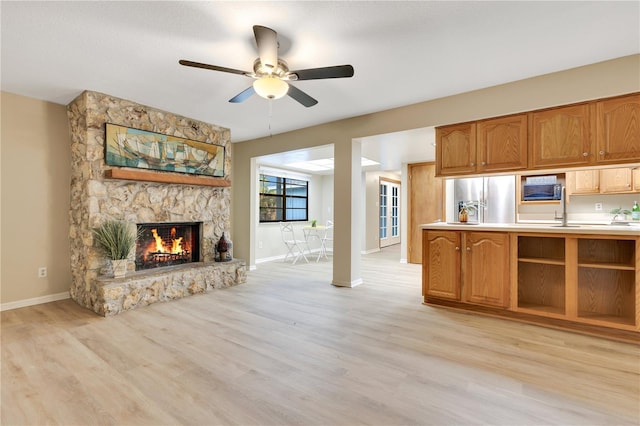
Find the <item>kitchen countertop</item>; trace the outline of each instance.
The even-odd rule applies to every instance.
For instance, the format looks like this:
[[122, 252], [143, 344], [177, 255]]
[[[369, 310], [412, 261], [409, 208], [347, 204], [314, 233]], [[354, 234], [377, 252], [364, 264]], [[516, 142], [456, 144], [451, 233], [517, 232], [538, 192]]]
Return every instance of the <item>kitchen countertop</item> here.
[[522, 232], [572, 234], [609, 235], [631, 236], [636, 237], [640, 236], [640, 223], [636, 224], [622, 225], [613, 225], [602, 223], [576, 222], [569, 221], [569, 227], [557, 226], [559, 222], [544, 222], [539, 222], [497, 223], [475, 223], [469, 222], [465, 223], [455, 222], [438, 222], [423, 224], [419, 226], [423, 229], [430, 230], [452, 230], [475, 231]]

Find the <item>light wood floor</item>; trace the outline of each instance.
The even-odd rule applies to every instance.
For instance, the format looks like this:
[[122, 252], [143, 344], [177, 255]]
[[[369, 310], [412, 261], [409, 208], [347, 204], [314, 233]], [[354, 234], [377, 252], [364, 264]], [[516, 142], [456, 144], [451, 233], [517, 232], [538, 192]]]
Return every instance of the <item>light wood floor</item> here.
[[419, 265], [401, 265], [396, 247], [363, 257], [363, 285], [352, 289], [332, 287], [330, 262], [290, 265], [279, 262], [260, 264], [243, 285], [168, 303], [158, 304], [105, 319], [66, 300], [2, 313], [1, 424], [120, 425], [236, 425], [346, 425], [487, 424], [510, 425], [616, 425], [640, 423], [640, 350], [638, 346], [421, 305]]

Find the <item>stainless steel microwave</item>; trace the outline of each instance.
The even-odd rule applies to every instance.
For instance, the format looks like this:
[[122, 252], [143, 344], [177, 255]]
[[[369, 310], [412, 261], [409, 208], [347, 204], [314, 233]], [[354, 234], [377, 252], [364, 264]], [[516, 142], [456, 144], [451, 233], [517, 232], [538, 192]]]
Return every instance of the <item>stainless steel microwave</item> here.
[[555, 184], [524, 184], [523, 188], [522, 197], [523, 201], [555, 200], [561, 200], [562, 184]]

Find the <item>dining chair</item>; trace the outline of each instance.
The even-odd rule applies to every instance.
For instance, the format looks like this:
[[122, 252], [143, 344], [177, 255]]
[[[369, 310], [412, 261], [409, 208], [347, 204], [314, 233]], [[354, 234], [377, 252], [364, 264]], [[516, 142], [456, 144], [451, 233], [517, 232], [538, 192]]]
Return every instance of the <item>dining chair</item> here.
[[333, 223], [331, 220], [327, 220], [327, 222], [320, 240], [320, 250], [317, 257], [316, 262], [318, 262], [322, 256], [323, 257], [328, 260], [327, 251], [327, 243], [333, 248]]
[[294, 228], [292, 223], [284, 222], [280, 222], [280, 226], [282, 239], [288, 251], [284, 259], [285, 263], [290, 256], [294, 259], [293, 260], [292, 264], [295, 264], [299, 259], [302, 256], [308, 264], [308, 260], [303, 251], [301, 247], [302, 244], [306, 244], [304, 240], [299, 240], [295, 238]]

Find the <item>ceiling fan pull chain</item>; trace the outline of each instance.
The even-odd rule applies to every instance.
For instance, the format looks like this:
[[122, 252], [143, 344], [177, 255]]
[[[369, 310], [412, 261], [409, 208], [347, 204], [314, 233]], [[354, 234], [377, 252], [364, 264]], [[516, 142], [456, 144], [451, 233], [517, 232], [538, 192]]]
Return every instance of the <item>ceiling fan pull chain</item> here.
[[270, 137], [272, 137], [271, 121], [272, 121], [273, 102], [273, 99], [268, 99], [269, 111], [268, 115], [269, 119], [269, 125], [268, 123]]

